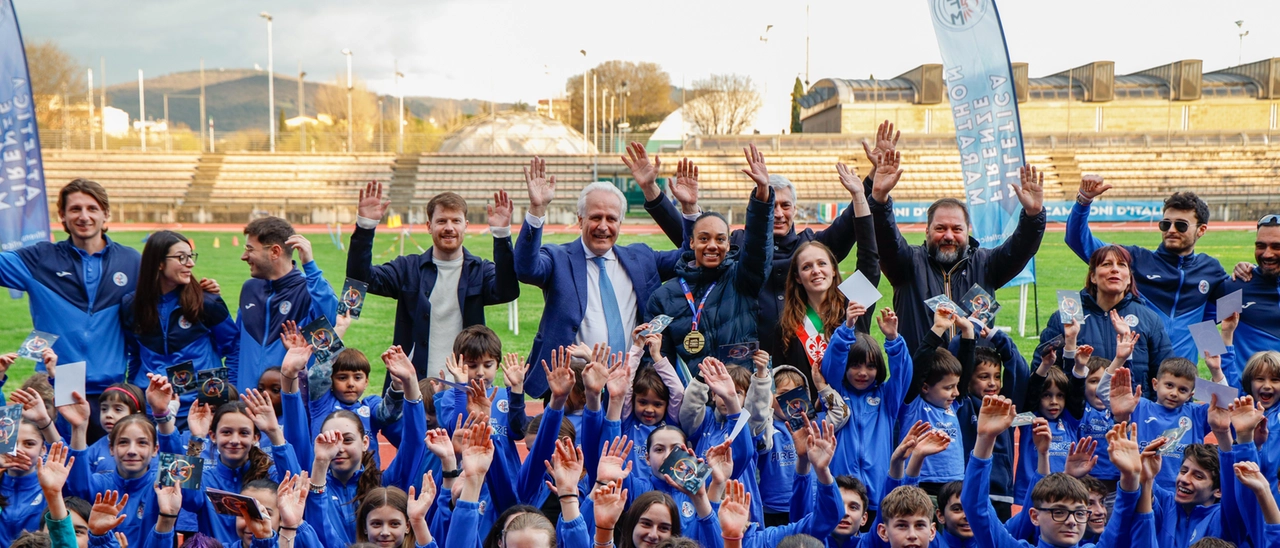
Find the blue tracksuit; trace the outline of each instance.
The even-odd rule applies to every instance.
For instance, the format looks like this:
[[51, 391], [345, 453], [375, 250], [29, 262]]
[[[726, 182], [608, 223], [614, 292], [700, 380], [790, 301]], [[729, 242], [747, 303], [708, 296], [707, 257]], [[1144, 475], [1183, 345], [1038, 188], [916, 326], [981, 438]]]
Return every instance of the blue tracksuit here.
[[[1242, 546], [1246, 539], [1246, 523], [1237, 507], [1237, 497], [1229, 495], [1235, 491], [1236, 478], [1233, 470], [1236, 452], [1232, 451], [1218, 451], [1220, 488], [1223, 496], [1220, 501], [1211, 505], [1186, 508], [1175, 501], [1173, 492], [1169, 490], [1173, 484], [1155, 483], [1153, 494], [1153, 506], [1157, 540], [1162, 547], [1185, 548], [1206, 537], [1217, 537]], [[1238, 445], [1242, 448], [1241, 455], [1246, 458], [1257, 455]]]
[[[757, 454], [756, 465], [759, 472], [759, 483], [764, 511], [770, 513], [785, 513], [789, 510], [796, 480], [795, 466], [797, 457], [794, 439], [788, 429], [787, 422], [775, 419], [772, 440], [772, 449]], [[764, 446], [763, 439], [756, 442], [757, 449]]]
[[1241, 317], [1233, 339], [1233, 345], [1238, 357], [1231, 365], [1230, 370], [1224, 359], [1223, 371], [1229, 383], [1239, 389], [1249, 389], [1240, 385], [1240, 376], [1248, 359], [1258, 352], [1269, 350], [1280, 350], [1280, 285], [1280, 279], [1264, 275], [1259, 269], [1255, 268], [1250, 282], [1229, 279], [1222, 283], [1211, 296], [1215, 299], [1239, 290], [1243, 291]]
[[[215, 538], [224, 543], [240, 539], [236, 533], [236, 517], [216, 513], [212, 501], [204, 494], [207, 487], [238, 494], [243, 488], [242, 476], [252, 464], [248, 462], [235, 469], [228, 467], [218, 456], [205, 460], [201, 485], [197, 497], [183, 497], [183, 509], [197, 516], [199, 531]], [[280, 446], [271, 448], [270, 456], [273, 462], [268, 472], [268, 478], [277, 483], [283, 481], [286, 472], [296, 475], [302, 471], [291, 446], [287, 443]], [[206, 442], [206, 447], [213, 445]]]
[[[325, 546], [345, 546], [354, 542], [356, 531], [357, 506], [355, 502], [360, 477], [366, 472], [362, 469], [358, 470], [345, 482], [335, 478], [331, 468], [326, 478], [326, 492], [322, 495], [312, 494], [306, 501], [306, 520], [316, 526], [316, 532]], [[405, 425], [402, 443], [392, 463], [382, 473], [382, 486], [394, 486], [406, 491], [410, 485], [420, 485], [421, 476], [413, 477], [422, 467], [422, 455], [428, 451], [425, 442], [426, 428], [422, 401], [406, 401], [403, 418]]]
[[[1144, 386], [1144, 396], [1155, 397], [1150, 389], [1149, 375], [1154, 375], [1163, 359], [1175, 356], [1166, 327], [1159, 314], [1144, 304], [1144, 298], [1127, 295], [1114, 308], [1120, 317], [1125, 319], [1131, 330], [1138, 332], [1140, 336], [1132, 354], [1130, 367], [1134, 385]], [[1082, 290], [1079, 295], [1085, 315], [1077, 341], [1081, 345], [1087, 344], [1093, 347], [1095, 356], [1114, 357], [1116, 333], [1107, 313], [1102, 310], [1088, 291]], [[1064, 332], [1059, 314], [1052, 314], [1045, 329], [1041, 332], [1040, 340], [1043, 344]]]
[[912, 360], [902, 337], [885, 341], [884, 346], [889, 372], [887, 380], [882, 383], [875, 383], [865, 391], [857, 391], [848, 384], [845, 374], [849, 350], [855, 339], [855, 332], [843, 324], [834, 332], [822, 362], [822, 374], [850, 408], [849, 420], [844, 428], [837, 431], [837, 447], [831, 468], [834, 475], [850, 475], [860, 480], [868, 488], [869, 508], [878, 511], [883, 478], [887, 477], [890, 456], [900, 440], [896, 439], [895, 422], [903, 405], [903, 399], [912, 382], [913, 370]]
[[805, 534], [821, 540], [829, 537], [844, 516], [843, 500], [836, 482], [829, 485], [818, 484], [816, 491], [817, 502], [815, 506], [816, 511], [793, 523], [774, 527], [764, 527], [758, 523], [751, 524], [746, 531], [742, 544], [744, 548], [761, 548], [777, 546], [783, 538], [797, 534]]
[[[1083, 416], [1085, 379], [1076, 377], [1073, 373], [1074, 359], [1066, 358], [1064, 364], [1069, 384], [1065, 394], [1065, 405], [1057, 418], [1049, 422], [1052, 435], [1049, 451], [1050, 472], [1059, 472], [1064, 470], [1071, 443], [1078, 441], [1079, 418]], [[1021, 501], [1035, 484], [1029, 480], [1037, 469], [1037, 450], [1034, 444], [1033, 425], [1019, 426], [1019, 454], [1027, 457], [1019, 459], [1014, 494], [1015, 500]], [[1047, 418], [1041, 406], [1040, 398], [1043, 392], [1046, 377], [1033, 373], [1029, 379], [1027, 389], [1018, 411], [1035, 413], [1037, 417]]]
[[956, 413], [959, 406], [954, 402], [946, 407], [939, 407], [927, 401], [922, 397], [917, 397], [905, 406], [899, 423], [905, 430], [920, 420], [928, 424], [934, 429], [944, 431], [952, 441], [947, 449], [924, 460], [920, 475], [920, 482], [943, 483], [962, 479], [964, 467], [963, 450], [959, 422]]
[[[136, 292], [125, 296], [120, 306], [120, 321], [125, 333], [126, 341], [132, 355], [128, 380], [135, 385], [146, 386], [146, 373], [166, 375], [167, 368], [191, 360], [196, 371], [219, 368], [225, 365], [229, 372], [238, 369], [238, 330], [221, 296], [204, 292], [202, 316], [194, 321], [183, 316], [179, 304], [179, 289], [161, 296], [158, 313], [159, 325], [146, 333], [137, 333], [133, 306]], [[180, 395], [179, 415], [185, 417], [192, 402], [197, 399], [194, 391]]]
[[1137, 407], [1130, 418], [1130, 422], [1138, 425], [1138, 438], [1141, 449], [1170, 429], [1185, 425], [1190, 427], [1181, 440], [1170, 440], [1170, 444], [1177, 444], [1176, 448], [1164, 456], [1161, 470], [1156, 479], [1156, 485], [1174, 485], [1181, 465], [1184, 450], [1187, 445], [1195, 443], [1202, 443], [1209, 431], [1207, 420], [1208, 404], [1187, 402], [1175, 409], [1169, 409], [1160, 404], [1140, 398]]
[[[999, 330], [993, 331], [990, 341], [1003, 363], [1002, 372], [1003, 381], [1000, 393], [1006, 397], [1015, 398], [1026, 392], [1030, 374], [1029, 366], [1018, 350], [1016, 345], [1009, 335]], [[1012, 428], [997, 436], [993, 452], [993, 463], [991, 475], [991, 497], [994, 502], [1013, 504], [1015, 454], [1017, 450]], [[962, 379], [959, 387], [963, 395], [957, 402], [960, 406], [957, 412], [963, 444], [962, 454], [966, 463], [976, 440], [977, 417], [982, 401], [981, 395], [963, 394], [968, 388], [970, 379]], [[961, 337], [952, 337], [949, 351], [958, 356]], [[944, 531], [939, 531], [939, 538], [943, 536]]]
[[[127, 479], [120, 476], [118, 471], [91, 474], [88, 463], [82, 461], [85, 451], [71, 449], [70, 455], [75, 458], [64, 491], [65, 495], [76, 496], [92, 502], [95, 494], [110, 490], [129, 495], [129, 500], [123, 512], [127, 518], [116, 530], [125, 534], [130, 545], [142, 545], [145, 537], [152, 531], [159, 516], [153, 487], [156, 481], [157, 466], [150, 466], [140, 477]], [[185, 454], [186, 450], [181, 444], [178, 435], [160, 435], [157, 444], [160, 452]], [[184, 500], [191, 495], [184, 489]]]
[[[61, 363], [86, 362], [86, 392], [90, 395], [100, 394], [109, 385], [124, 380], [127, 368], [126, 348], [118, 311], [122, 298], [135, 289], [141, 255], [137, 251], [114, 242], [104, 235], [106, 247], [97, 254], [89, 255], [66, 240], [55, 243], [43, 242], [0, 254], [0, 286], [28, 292], [31, 317], [34, 329], [60, 335], [53, 347]], [[45, 372], [44, 362], [36, 362], [36, 371]]]
[[9, 546], [24, 531], [38, 531], [45, 511], [47, 507], [35, 468], [24, 476], [15, 476], [5, 473], [0, 475], [0, 494], [8, 500], [1, 514], [3, 518], [0, 522], [0, 545]]
[[[324, 420], [332, 413], [339, 410], [350, 411], [359, 417], [366, 432], [372, 440], [377, 440], [379, 433], [393, 423], [399, 423], [400, 416], [403, 411], [403, 393], [391, 390], [387, 390], [388, 398], [375, 395], [368, 396], [351, 404], [342, 403], [331, 391], [326, 391], [317, 399], [310, 402], [310, 435], [312, 440], [321, 433]], [[378, 455], [377, 443], [370, 445], [370, 450]]]
[[245, 281], [241, 291], [236, 323], [239, 333], [239, 367], [228, 371], [230, 380], [236, 387], [255, 386], [263, 371], [281, 363], [286, 352], [280, 337], [282, 326], [288, 320], [294, 320], [300, 328], [323, 315], [332, 321], [336, 318], [337, 298], [317, 264], [313, 261], [302, 265], [302, 272], [296, 268], [279, 279], [267, 280], [252, 278]]
[[[495, 516], [518, 502], [515, 483], [519, 473], [521, 462], [515, 443], [509, 436], [510, 407], [507, 390], [497, 390], [489, 411], [495, 451], [494, 460], [486, 476], [485, 491], [481, 497], [481, 503], [494, 510], [483, 512], [482, 521], [490, 525]], [[466, 413], [466, 392], [459, 388], [451, 388], [433, 395], [439, 424], [452, 434], [457, 425], [457, 419]], [[410, 412], [406, 407], [405, 414]], [[554, 431], [558, 432], [558, 424]]]
[[[1241, 523], [1240, 527], [1243, 534], [1254, 541], [1252, 545], [1256, 548], [1280, 548], [1280, 524], [1265, 524], [1257, 497], [1250, 489], [1238, 482], [1234, 482], [1234, 488], [1230, 490], [1222, 489], [1224, 503], [1227, 497], [1232, 497], [1236, 503]], [[1234, 462], [1256, 462], [1259, 453], [1253, 444], [1238, 444], [1233, 446], [1233, 456]]]
[[1115, 424], [1110, 408], [1100, 409], [1095, 408], [1086, 401], [1084, 413], [1077, 430], [1077, 439], [1091, 437], [1098, 444], [1094, 454], [1098, 459], [1089, 475], [1102, 480], [1119, 480], [1119, 472], [1111, 462], [1107, 450], [1109, 443], [1104, 436]]
[[[1138, 246], [1123, 246], [1133, 257], [1132, 269], [1134, 282], [1146, 301], [1146, 305], [1160, 316], [1170, 334], [1174, 355], [1198, 362], [1200, 355], [1187, 327], [1215, 317], [1215, 301], [1210, 300], [1210, 294], [1227, 278], [1227, 274], [1217, 259], [1206, 254], [1191, 254], [1183, 256], [1167, 251], [1162, 244], [1154, 251]], [[1068, 216], [1065, 239], [1068, 246], [1087, 264], [1094, 251], [1109, 244], [1094, 237], [1088, 225], [1089, 207], [1076, 203]]]

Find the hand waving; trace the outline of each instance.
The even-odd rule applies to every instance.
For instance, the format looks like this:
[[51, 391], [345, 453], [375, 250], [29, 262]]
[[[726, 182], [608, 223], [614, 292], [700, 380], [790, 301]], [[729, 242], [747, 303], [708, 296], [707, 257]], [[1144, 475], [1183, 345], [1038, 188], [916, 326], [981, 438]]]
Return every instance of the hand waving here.
[[899, 182], [904, 170], [900, 169], [901, 153], [897, 151], [890, 151], [885, 153], [884, 157], [877, 166], [873, 176], [872, 196], [877, 202], [882, 204], [887, 203], [890, 194]]
[[1043, 187], [1044, 183], [1044, 174], [1033, 166], [1023, 166], [1020, 170], [1020, 185], [1011, 185], [1025, 212], [1029, 216], [1036, 216], [1043, 211], [1044, 193]]
[[1087, 200], [1092, 200], [1111, 189], [1112, 185], [1104, 183], [1103, 176], [1094, 174], [1086, 174], [1082, 176], [1079, 188], [1079, 194]]
[[514, 209], [513, 203], [505, 190], [500, 190], [493, 195], [493, 204], [487, 205], [486, 208], [488, 223], [491, 228], [510, 227]]
[[381, 220], [390, 204], [390, 198], [384, 199], [383, 186], [380, 182], [375, 180], [366, 184], [365, 188], [360, 190], [357, 212], [357, 216], [371, 219], [377, 221]]
[[673, 195], [681, 205], [691, 213], [696, 210], [699, 194], [699, 169], [691, 160], [683, 159], [678, 163], [674, 181], [671, 188]]
[[548, 177], [546, 173], [546, 161], [536, 156], [531, 161], [529, 167], [524, 168], [524, 175], [530, 202], [529, 213], [537, 217], [544, 216], [548, 205], [555, 198], [556, 180], [554, 175]]
[[751, 144], [748, 149], [744, 149], [744, 154], [748, 164], [748, 168], [741, 171], [750, 177], [752, 181], [756, 183], [756, 199], [762, 201], [767, 201], [769, 196], [769, 175], [763, 154], [756, 148], [754, 144]]

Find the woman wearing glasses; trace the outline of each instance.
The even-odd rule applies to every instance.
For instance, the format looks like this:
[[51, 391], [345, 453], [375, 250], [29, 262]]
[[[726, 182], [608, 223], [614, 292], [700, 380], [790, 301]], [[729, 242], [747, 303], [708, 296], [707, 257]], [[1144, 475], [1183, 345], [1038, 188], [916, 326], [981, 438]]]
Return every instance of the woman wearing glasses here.
[[[189, 379], [193, 387], [200, 371], [222, 367], [226, 358], [228, 367], [236, 367], [238, 330], [227, 307], [219, 295], [206, 291], [191, 273], [198, 257], [186, 236], [170, 231], [159, 231], [149, 236], [142, 253], [136, 291], [124, 297], [120, 309], [121, 321], [131, 356], [126, 381], [145, 386], [147, 372], [164, 376], [174, 367], [177, 381]], [[180, 393], [181, 405], [176, 411], [179, 430], [185, 429], [188, 408], [197, 396], [195, 391], [183, 391], [176, 385], [174, 391]], [[151, 410], [152, 414], [160, 419], [173, 410]], [[181, 365], [190, 362], [190, 368]]]

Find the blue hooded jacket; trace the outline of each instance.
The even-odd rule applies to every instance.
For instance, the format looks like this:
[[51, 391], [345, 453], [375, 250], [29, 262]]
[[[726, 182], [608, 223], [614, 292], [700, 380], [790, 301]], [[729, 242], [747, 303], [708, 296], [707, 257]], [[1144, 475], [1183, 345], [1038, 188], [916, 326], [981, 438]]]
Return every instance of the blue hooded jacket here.
[[1215, 300], [1238, 290], [1242, 290], [1242, 309], [1239, 324], [1234, 333], [1233, 343], [1237, 358], [1229, 363], [1225, 360], [1223, 364], [1225, 377], [1232, 386], [1242, 390], [1249, 387], [1242, 387], [1240, 378], [1247, 360], [1258, 352], [1270, 350], [1280, 350], [1280, 278], [1266, 275], [1255, 267], [1251, 281], [1246, 282], [1242, 280], [1225, 280], [1210, 297]]
[[240, 294], [239, 309], [236, 322], [239, 333], [239, 354], [238, 367], [229, 370], [229, 381], [239, 389], [249, 386], [256, 386], [258, 379], [267, 368], [280, 365], [286, 352], [280, 337], [282, 326], [287, 320], [295, 321], [300, 329], [321, 316], [329, 318], [331, 323], [336, 319], [337, 297], [316, 263], [312, 261], [276, 280], [250, 279], [245, 281]]

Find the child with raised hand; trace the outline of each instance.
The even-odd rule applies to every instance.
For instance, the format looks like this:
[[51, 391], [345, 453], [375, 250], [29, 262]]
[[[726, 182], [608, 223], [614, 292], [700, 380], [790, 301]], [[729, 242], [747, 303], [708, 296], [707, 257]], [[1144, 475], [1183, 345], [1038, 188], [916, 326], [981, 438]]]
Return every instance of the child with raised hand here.
[[1090, 437], [1098, 445], [1097, 452], [1098, 462], [1090, 473], [1091, 476], [1103, 482], [1109, 496], [1114, 490], [1114, 485], [1119, 476], [1117, 470], [1110, 463], [1105, 436], [1116, 422], [1111, 410], [1110, 399], [1110, 380], [1116, 370], [1127, 365], [1140, 335], [1137, 331], [1126, 333], [1117, 333], [1116, 338], [1116, 354], [1111, 360], [1093, 355], [1084, 360], [1078, 350], [1074, 359], [1076, 367], [1083, 363], [1088, 369], [1084, 390], [1084, 412], [1081, 418], [1077, 433], [1080, 438]]
[[[405, 391], [405, 409], [401, 418], [404, 436], [396, 456], [384, 472], [368, 447], [378, 441], [373, 439], [355, 414], [344, 410], [332, 412], [322, 424], [324, 431], [316, 439], [311, 467], [311, 495], [307, 502], [307, 521], [324, 524], [315, 532], [326, 545], [350, 545], [357, 533], [357, 512], [359, 503], [374, 489], [381, 486], [409, 487], [422, 477], [417, 475], [422, 466], [423, 454], [427, 452], [425, 418], [414, 366], [399, 346], [393, 346], [381, 355], [389, 374], [400, 379]], [[286, 413], [291, 409], [286, 403]], [[291, 388], [286, 386], [286, 395]]]
[[[520, 466], [517, 481], [517, 503], [541, 507], [546, 500], [550, 484], [546, 479], [548, 467], [544, 465], [549, 462], [556, 450], [559, 427], [565, 419], [565, 407], [575, 384], [575, 376], [570, 363], [571, 359], [570, 353], [561, 347], [558, 352], [554, 349], [551, 354], [552, 362], [549, 366], [544, 360], [541, 365], [544, 370], [551, 396], [528, 456]], [[597, 392], [602, 388], [605, 377], [603, 370], [604, 366], [593, 361], [584, 370], [584, 377], [589, 376], [591, 386], [588, 391]]]
[[[157, 452], [185, 454], [174, 428], [174, 415], [165, 408], [164, 415], [156, 418], [157, 425], [141, 414], [128, 415], [115, 424], [109, 436], [115, 467], [113, 472], [93, 474], [82, 458], [87, 447], [86, 440], [90, 412], [89, 405], [82, 395], [72, 392], [73, 403], [59, 407], [58, 411], [71, 427], [71, 454], [75, 458], [66, 487], [67, 494], [91, 501], [98, 492], [115, 491], [128, 496], [128, 503], [124, 510], [125, 520], [117, 529], [125, 535], [131, 545], [138, 546], [149, 533], [159, 518], [152, 485], [156, 480], [156, 467], [152, 462]], [[167, 401], [172, 398], [172, 388], [163, 376], [150, 375], [148, 400]], [[162, 428], [167, 435], [158, 435], [157, 428]]]
[[[869, 334], [855, 334], [854, 327], [858, 318], [866, 312], [866, 308], [852, 301], [846, 311], [846, 322], [836, 329], [823, 357], [821, 372], [849, 408], [849, 419], [844, 428], [838, 430], [839, 448], [832, 464], [833, 474], [850, 476], [859, 480], [867, 489], [873, 515], [884, 493], [880, 490], [892, 452], [898, 441], [894, 428], [913, 377], [912, 361], [905, 343], [897, 333], [898, 316], [888, 307], [881, 310], [877, 322], [885, 337], [884, 352]], [[885, 357], [886, 352], [889, 357], [887, 368]]]
[[[1046, 419], [1052, 433], [1048, 454], [1049, 473], [1064, 471], [1069, 446], [1078, 440], [1080, 419], [1084, 416], [1085, 398], [1085, 383], [1088, 376], [1088, 363], [1094, 349], [1088, 345], [1076, 345], [1081, 326], [1079, 322], [1070, 321], [1063, 324], [1064, 341], [1063, 354], [1063, 369], [1056, 366], [1056, 353], [1050, 350], [1043, 356], [1036, 370], [1032, 372], [1026, 391], [1018, 407], [1019, 412], [1032, 412], [1037, 417]], [[1029, 480], [1036, 473], [1037, 465], [1036, 458], [1020, 459], [1014, 492], [1015, 500], [1024, 501], [1035, 484]], [[1019, 428], [1020, 444], [1020, 455], [1037, 455], [1031, 424]]]
[[[1008, 399], [997, 396], [987, 396], [980, 411], [974, 451], [967, 467], [961, 497], [966, 516], [974, 533], [974, 541], [979, 548], [1006, 548], [1031, 546], [1027, 541], [1013, 538], [992, 514], [987, 494], [992, 450], [996, 436], [1011, 426], [1017, 410]], [[1033, 506], [1029, 513], [1032, 522], [1040, 528], [1041, 546], [1070, 547], [1079, 545], [1088, 516], [1087, 503], [1089, 495], [1079, 480], [1065, 474], [1058, 473], [1047, 476], [1036, 485], [1032, 492]], [[1108, 434], [1112, 461], [1122, 473], [1113, 514], [1099, 546], [1112, 546], [1112, 540], [1130, 533], [1139, 496], [1141, 467], [1135, 427], [1126, 423], [1118, 426]]]
[[1270, 483], [1255, 462], [1237, 462], [1234, 467], [1234, 472], [1240, 484], [1233, 495], [1238, 501], [1246, 522], [1252, 524], [1248, 531], [1250, 538], [1255, 539], [1253, 545], [1258, 548], [1280, 548], [1280, 508], [1272, 495]]
[[484, 528], [481, 522], [480, 494], [490, 467], [495, 461], [495, 444], [489, 423], [476, 421], [469, 428], [459, 431], [465, 448], [462, 453], [462, 475], [454, 485], [454, 490], [458, 496], [448, 528], [448, 534], [443, 544], [449, 548], [473, 548], [479, 545], [480, 533]]
[[[1098, 457], [1095, 453], [1099, 443], [1087, 437], [1071, 443], [1062, 472], [1080, 480], [1089, 493], [1088, 508], [1091, 513], [1081, 542], [1096, 543], [1105, 526], [1106, 510], [1104, 503], [1107, 492], [1105, 486], [1099, 487], [1100, 481], [1087, 477], [1098, 461]], [[1025, 479], [1033, 486], [1051, 473], [1050, 452], [1054, 434], [1047, 420], [1037, 416], [1032, 425], [1038, 467]], [[1005, 529], [1015, 538], [1034, 543], [1039, 539], [1038, 528], [1030, 521], [1029, 510], [1033, 507], [1032, 495], [1035, 490], [1030, 490], [1019, 503], [1023, 509], [1005, 522]], [[1094, 517], [1102, 517], [1101, 528], [1095, 524]]]
[[[813, 370], [813, 381], [818, 390], [809, 390], [807, 379], [799, 369], [788, 365], [778, 365], [772, 372], [774, 380], [773, 409], [772, 423], [754, 438], [757, 448], [756, 466], [760, 477], [759, 484], [766, 526], [784, 525], [790, 521], [790, 509], [796, 481], [797, 443], [790, 430], [788, 414], [797, 410], [784, 411], [780, 400], [788, 393], [802, 387], [808, 392], [817, 393], [823, 406], [816, 414], [816, 420], [829, 422], [834, 430], [840, 430], [848, 420], [848, 407], [834, 390], [826, 383], [819, 370]], [[812, 404], [814, 410], [818, 409], [820, 402], [815, 400]]]
[[1131, 374], [1127, 368], [1117, 369], [1110, 382], [1110, 399], [1113, 416], [1117, 422], [1129, 421], [1137, 425], [1139, 438], [1142, 443], [1148, 443], [1158, 437], [1165, 437], [1177, 428], [1184, 431], [1180, 438], [1168, 440], [1174, 448], [1164, 454], [1165, 461], [1161, 472], [1156, 481], [1159, 485], [1173, 485], [1177, 482], [1183, 459], [1183, 451], [1188, 445], [1202, 442], [1209, 431], [1207, 404], [1190, 402], [1198, 373], [1195, 365], [1184, 358], [1174, 358], [1163, 360], [1152, 383], [1156, 393], [1156, 402], [1141, 397], [1142, 386], [1135, 391], [1131, 386]]
[[[48, 507], [42, 516], [53, 546], [64, 547], [79, 546], [75, 529], [77, 525], [68, 509], [62, 493], [75, 458], [69, 457], [66, 445], [58, 441], [50, 447], [47, 459], [36, 464], [36, 472], [45, 503], [41, 508]], [[81, 527], [87, 527], [87, 520], [82, 519]], [[38, 530], [38, 526], [30, 530]]]
[[545, 483], [558, 498], [561, 515], [556, 525], [554, 542], [557, 538], [562, 546], [586, 546], [589, 536], [586, 523], [580, 510], [580, 481], [584, 476], [583, 471], [584, 461], [582, 449], [575, 446], [572, 440], [565, 438], [556, 441], [554, 455], [545, 464], [553, 480]]
[[[616, 382], [609, 382], [609, 406], [606, 419], [612, 421], [621, 421], [620, 432], [636, 442], [633, 459], [644, 462], [647, 447], [642, 443], [654, 428], [663, 424], [680, 425], [680, 412], [685, 396], [685, 387], [671, 362], [662, 353], [662, 334], [640, 335], [651, 326], [646, 323], [636, 327], [632, 335], [633, 344], [626, 355], [626, 376]], [[647, 350], [654, 363], [642, 367], [640, 361]]]
[[[935, 313], [933, 328], [926, 333], [924, 340], [913, 357], [915, 372], [913, 389], [904, 396], [905, 407], [901, 411], [901, 424], [911, 424], [920, 421], [930, 424], [934, 430], [943, 431], [954, 443], [949, 445], [947, 450], [927, 462], [920, 473], [920, 486], [934, 496], [945, 482], [960, 480], [963, 476], [964, 462], [960, 425], [957, 415], [959, 410], [960, 380], [969, 377], [973, 368], [975, 341], [975, 330], [972, 322], [944, 307], [939, 307]], [[945, 342], [942, 336], [954, 327], [959, 327], [961, 338], [958, 355], [953, 355], [943, 347]]]
[[35, 390], [29, 388], [12, 393], [12, 402], [23, 405], [22, 418], [14, 427], [11, 434], [17, 441], [13, 454], [5, 455], [3, 475], [0, 475], [0, 506], [3, 510], [3, 518], [0, 522], [0, 545], [8, 545], [25, 531], [39, 531], [43, 513], [42, 502], [44, 498], [37, 474], [38, 466], [44, 456], [47, 439], [52, 435], [54, 443], [61, 440], [55, 428], [42, 398]]
[[[391, 383], [385, 398], [378, 395], [364, 395], [368, 385], [371, 367], [368, 358], [359, 350], [349, 347], [333, 358], [330, 389], [312, 397], [309, 403], [309, 414], [311, 426], [310, 436], [318, 435], [324, 418], [334, 411], [343, 410], [355, 413], [361, 420], [364, 427], [374, 439], [387, 427], [398, 422], [403, 411], [404, 391], [403, 380], [389, 375]], [[378, 449], [376, 444], [370, 449], [377, 455]], [[417, 382], [415, 375], [413, 382]]]
[[114, 491], [96, 494], [87, 523], [90, 542], [93, 546], [114, 547], [121, 545], [116, 539], [119, 532], [114, 531], [127, 518], [122, 513], [128, 502], [128, 495], [121, 496]]
[[[721, 444], [728, 439], [740, 418], [740, 413], [750, 413], [759, 425], [766, 421], [771, 395], [771, 379], [768, 374], [767, 359], [762, 363], [756, 360], [756, 374], [752, 375], [747, 369], [737, 366], [727, 366], [716, 358], [706, 358], [699, 365], [704, 380], [694, 379], [689, 386], [681, 410], [681, 426], [696, 450], [690, 453], [696, 455], [705, 454], [710, 447]], [[744, 429], [735, 440], [733, 479], [740, 479], [753, 494], [752, 515], [755, 522], [763, 522], [763, 508], [759, 502], [755, 465], [756, 448], [751, 433]], [[707, 406], [709, 392], [715, 395], [714, 407]]]
[[[1280, 405], [1276, 405], [1280, 400], [1280, 351], [1263, 351], [1255, 354], [1248, 359], [1240, 378], [1243, 393], [1251, 396], [1265, 412], [1266, 425], [1280, 425]], [[1272, 497], [1280, 500], [1280, 491], [1277, 484], [1277, 479], [1280, 475], [1280, 435], [1274, 436], [1257, 436], [1259, 456], [1257, 462], [1265, 477], [1269, 478], [1272, 488]]]
[[435, 538], [431, 531], [427, 517], [431, 510], [437, 495], [437, 488], [432, 472], [428, 472], [422, 479], [421, 483], [422, 489], [417, 491], [412, 485], [407, 494], [406, 515], [417, 547], [429, 547], [436, 546]]

